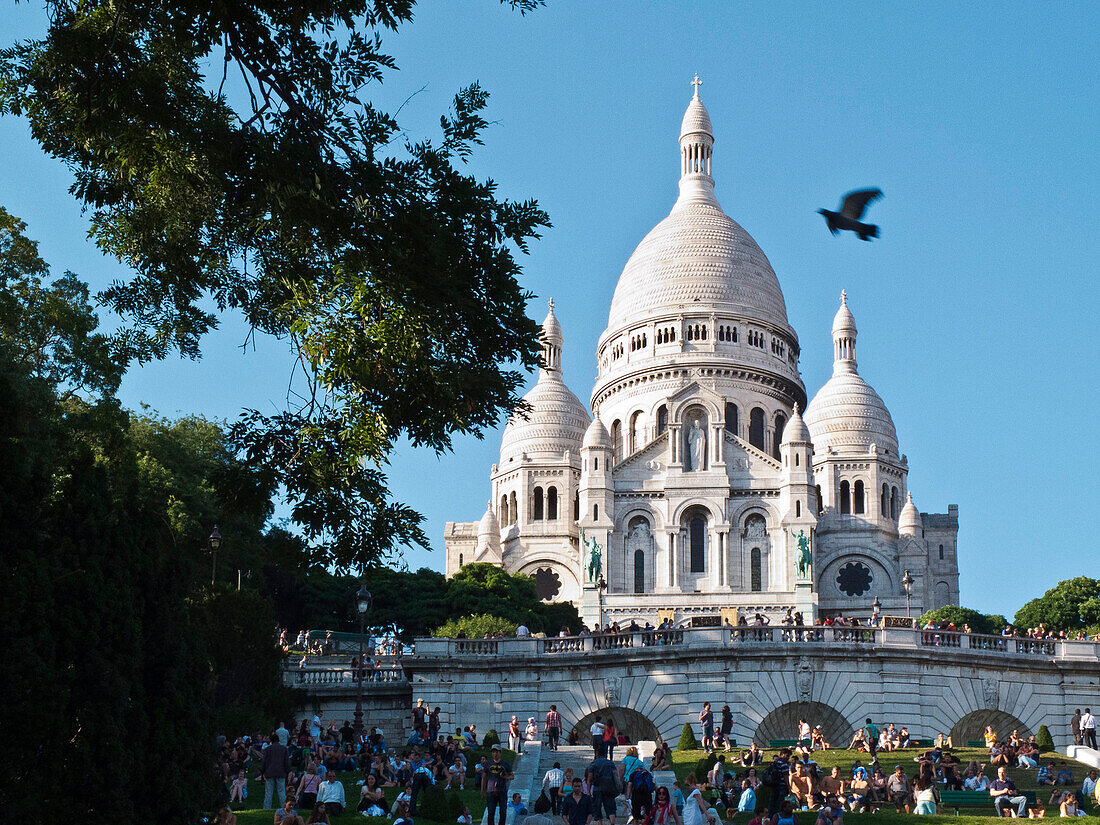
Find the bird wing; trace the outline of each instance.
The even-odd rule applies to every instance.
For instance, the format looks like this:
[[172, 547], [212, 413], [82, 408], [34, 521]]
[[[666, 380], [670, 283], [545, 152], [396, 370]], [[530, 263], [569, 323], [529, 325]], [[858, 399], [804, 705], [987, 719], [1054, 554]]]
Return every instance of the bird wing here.
[[876, 200], [884, 196], [880, 189], [870, 189], [853, 191], [844, 196], [840, 212], [844, 217], [859, 221], [869, 205]]

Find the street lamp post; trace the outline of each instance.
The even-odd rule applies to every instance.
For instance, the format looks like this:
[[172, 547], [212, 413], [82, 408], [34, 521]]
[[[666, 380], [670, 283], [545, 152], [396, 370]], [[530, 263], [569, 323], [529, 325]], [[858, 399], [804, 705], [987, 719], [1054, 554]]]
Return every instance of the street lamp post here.
[[910, 603], [912, 587], [915, 581], [911, 575], [910, 570], [906, 569], [904, 576], [901, 581], [906, 593], [907, 618], [911, 618], [911, 610]]
[[216, 563], [217, 553], [221, 546], [223, 540], [216, 523], [208, 539], [208, 545], [212, 553], [212, 571], [211, 584], [214, 585], [216, 573]]
[[360, 635], [359, 666], [357, 670], [357, 700], [355, 709], [353, 726], [358, 740], [363, 730], [363, 680], [365, 673], [365, 656], [364, 649], [365, 621], [372, 604], [372, 595], [365, 585], [362, 585], [355, 595], [355, 606], [359, 617]]
[[601, 575], [597, 582], [598, 598], [598, 622], [602, 630], [603, 628], [603, 593], [607, 586], [606, 580]]
[[873, 601], [872, 608], [873, 609], [871, 625], [873, 626], [877, 626], [879, 619], [882, 605], [877, 595]]

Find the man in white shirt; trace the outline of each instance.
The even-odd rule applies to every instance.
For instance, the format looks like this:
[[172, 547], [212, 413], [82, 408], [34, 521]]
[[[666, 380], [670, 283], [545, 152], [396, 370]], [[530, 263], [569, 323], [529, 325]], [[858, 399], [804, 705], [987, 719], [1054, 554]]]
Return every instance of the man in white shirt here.
[[598, 715], [590, 728], [590, 732], [592, 739], [592, 743], [596, 758], [606, 751], [603, 741], [603, 736], [605, 727]]
[[1086, 707], [1081, 719], [1081, 726], [1084, 744], [1093, 749], [1097, 749], [1096, 730], [1096, 720], [1089, 708]]
[[1086, 799], [1092, 799], [1095, 791], [1098, 774], [1096, 770], [1092, 770], [1085, 776], [1081, 790], [1082, 796]]
[[966, 790], [984, 792], [988, 791], [989, 787], [989, 781], [984, 773], [979, 772], [978, 774], [968, 777], [964, 783]]
[[324, 711], [318, 710], [311, 720], [310, 731], [310, 735], [314, 746], [318, 745], [322, 732], [322, 726], [321, 717]]
[[317, 804], [324, 804], [329, 817], [342, 814], [346, 805], [344, 786], [336, 776], [335, 771], [328, 771], [324, 780], [320, 783], [317, 796]]
[[552, 768], [547, 771], [542, 782], [542, 788], [547, 794], [551, 802], [551, 811], [554, 816], [560, 815], [562, 802], [560, 793], [564, 782], [564, 771], [562, 770], [559, 762], [555, 762]]

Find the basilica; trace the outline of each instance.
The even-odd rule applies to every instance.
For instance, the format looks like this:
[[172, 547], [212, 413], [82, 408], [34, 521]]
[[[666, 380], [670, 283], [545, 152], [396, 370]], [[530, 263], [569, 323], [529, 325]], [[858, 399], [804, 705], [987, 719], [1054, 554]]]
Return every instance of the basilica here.
[[621, 272], [596, 354], [598, 374], [588, 409], [566, 385], [560, 365], [564, 336], [552, 299], [542, 329], [542, 363], [537, 382], [525, 397], [529, 409], [509, 419], [489, 478], [490, 498], [480, 522], [445, 524], [447, 576], [471, 562], [488, 562], [534, 578], [541, 599], [574, 601], [588, 624], [670, 619], [683, 626], [712, 626], [761, 613], [776, 622], [789, 608], [809, 623], [822, 616], [904, 615], [958, 602], [957, 506], [944, 514], [920, 513], [907, 486], [908, 465], [889, 410], [856, 368], [857, 325], [844, 292], [832, 326], [834, 374], [808, 403], [798, 364], [800, 347], [776, 273], [755, 240], [717, 203], [712, 174], [713, 130], [697, 86], [681, 123], [679, 195], [669, 215], [643, 238]]

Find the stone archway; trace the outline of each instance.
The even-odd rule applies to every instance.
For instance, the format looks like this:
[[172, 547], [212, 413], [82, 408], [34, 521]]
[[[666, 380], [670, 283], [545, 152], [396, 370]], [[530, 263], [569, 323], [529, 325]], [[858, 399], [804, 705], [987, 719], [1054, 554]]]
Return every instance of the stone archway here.
[[598, 715], [605, 722], [609, 717], [613, 720], [617, 730], [628, 738], [632, 744], [641, 741], [653, 741], [659, 738], [659, 732], [655, 724], [645, 716], [634, 709], [621, 707], [607, 707], [592, 712], [576, 722], [576, 726], [579, 736], [578, 744], [589, 744], [591, 740], [589, 729]]
[[800, 719], [805, 718], [813, 728], [821, 724], [826, 741], [836, 748], [846, 747], [854, 732], [854, 727], [836, 709], [822, 703], [810, 701], [787, 703], [773, 710], [760, 722], [753, 739], [760, 747], [767, 747], [769, 740], [789, 740], [797, 737]]
[[965, 747], [967, 742], [983, 740], [984, 730], [987, 725], [991, 726], [998, 736], [999, 741], [1005, 741], [1013, 730], [1018, 730], [1021, 736], [1027, 737], [1032, 735], [1032, 731], [1016, 717], [1006, 712], [993, 709], [984, 709], [968, 713], [956, 722], [950, 733], [954, 747]]

